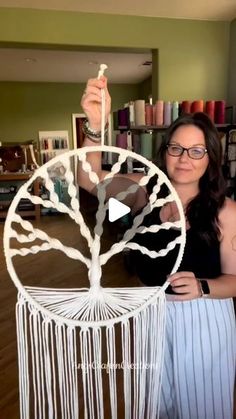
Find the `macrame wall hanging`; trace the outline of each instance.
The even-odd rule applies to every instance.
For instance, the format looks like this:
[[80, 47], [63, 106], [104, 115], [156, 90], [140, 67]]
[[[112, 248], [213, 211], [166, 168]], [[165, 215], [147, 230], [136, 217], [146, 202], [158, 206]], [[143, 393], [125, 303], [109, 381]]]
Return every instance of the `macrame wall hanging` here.
[[[185, 240], [185, 220], [181, 202], [167, 177], [152, 163], [143, 157], [128, 150], [103, 145], [82, 148], [68, 152], [55, 158], [36, 170], [31, 179], [22, 186], [15, 197], [9, 210], [4, 229], [4, 247], [8, 271], [18, 291], [18, 301], [16, 307], [19, 377], [20, 419], [53, 419], [154, 418], [158, 417], [165, 330], [165, 290], [168, 285], [167, 281], [162, 287], [104, 287], [102, 283], [104, 266], [116, 255], [126, 249], [137, 250], [151, 258], [163, 257], [174, 248], [178, 247], [178, 255], [170, 274], [178, 269], [183, 255]], [[133, 183], [113, 197], [121, 201], [149, 183], [150, 179], [154, 180], [149, 200], [141, 212], [134, 217], [132, 226], [127, 228], [122, 237], [108, 249], [102, 250], [101, 242], [107, 217], [108, 204], [106, 200], [106, 190], [127, 162], [127, 158], [142, 165], [145, 170], [139, 184]], [[52, 250], [76, 264], [85, 266], [89, 285], [84, 287], [78, 275], [77, 288], [42, 286], [47, 278], [41, 278], [40, 286], [34, 286], [23, 283], [23, 274], [27, 269], [27, 258], [36, 257]], [[28, 200], [35, 205], [40, 204], [45, 210], [50, 208], [67, 217], [80, 232], [79, 236], [86, 244], [78, 249], [63, 242], [63, 238], [51, 237], [47, 229], [48, 223], [42, 221], [39, 227], [32, 222], [24, 220], [16, 211], [21, 200]], [[74, 168], [78, 163], [97, 189], [98, 204], [94, 227], [88, 226], [81, 210], [78, 183]], [[172, 229], [178, 232], [177, 237], [159, 251], [151, 250], [132, 241], [136, 234], [143, 235], [148, 232], [157, 236], [160, 231]], [[144, 218], [165, 204], [175, 202], [180, 217], [177, 221], [152, 224], [149, 228], [143, 225]], [[111, 153], [115, 162], [102, 183], [87, 160], [89, 154], [99, 151]], [[68, 191], [68, 203], [60, 202], [54, 186], [55, 169], [58, 165]], [[37, 196], [33, 194], [32, 184], [38, 178], [47, 192], [46, 196]], [[163, 187], [168, 191], [164, 198], [159, 195]], [[39, 262], [38, 271], [43, 268]], [[15, 264], [20, 269], [18, 274]]]

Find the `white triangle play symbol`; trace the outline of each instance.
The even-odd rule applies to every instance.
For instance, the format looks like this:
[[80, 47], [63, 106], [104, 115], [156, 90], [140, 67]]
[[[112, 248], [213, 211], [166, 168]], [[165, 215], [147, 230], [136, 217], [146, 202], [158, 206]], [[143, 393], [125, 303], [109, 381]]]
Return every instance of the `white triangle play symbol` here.
[[130, 212], [130, 208], [126, 205], [118, 201], [117, 199], [113, 198], [109, 198], [108, 205], [108, 218], [110, 222], [113, 222], [117, 220]]

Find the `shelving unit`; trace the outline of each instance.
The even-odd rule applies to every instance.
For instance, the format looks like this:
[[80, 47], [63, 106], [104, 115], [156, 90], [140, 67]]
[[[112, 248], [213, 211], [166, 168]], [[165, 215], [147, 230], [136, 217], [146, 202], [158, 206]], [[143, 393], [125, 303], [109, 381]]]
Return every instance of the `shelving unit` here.
[[[140, 126], [119, 126], [114, 130], [123, 131], [136, 131], [140, 132], [159, 131], [164, 131], [170, 126], [166, 125], [144, 125]], [[215, 125], [219, 131], [222, 130], [225, 132], [229, 130], [230, 129], [236, 129], [236, 125], [232, 124], [217, 124]]]
[[141, 126], [118, 126], [116, 130], [121, 131], [137, 131], [142, 132], [155, 131], [163, 131], [167, 129], [169, 127], [166, 125], [160, 125], [156, 126], [152, 125], [151, 126], [143, 125]]
[[40, 132], [39, 133], [39, 138], [40, 154], [41, 164], [43, 164], [47, 162], [53, 158], [68, 151], [69, 151], [69, 144], [68, 135], [67, 131], [56, 131], [52, 132], [42, 131]]
[[[232, 197], [236, 201], [236, 124], [216, 124], [217, 131], [224, 133], [226, 138], [225, 145], [225, 150], [223, 158], [223, 170], [227, 183], [227, 195]], [[162, 133], [169, 127], [165, 125], [157, 126], [145, 126], [117, 126], [116, 130], [122, 133], [128, 131], [134, 133]], [[235, 141], [232, 141], [232, 132], [234, 132], [235, 137]]]
[[235, 201], [236, 199], [236, 125], [230, 124], [225, 131], [226, 139], [224, 158], [224, 173], [227, 180], [227, 185], [228, 195], [232, 197]]
[[[22, 184], [26, 181], [32, 176], [33, 172], [21, 173], [10, 173], [6, 173], [0, 174], [0, 219], [5, 219], [7, 215], [8, 209], [15, 195]], [[40, 205], [33, 205], [32, 203], [33, 208], [28, 209], [22, 209], [18, 208], [17, 212], [23, 217], [34, 217], [38, 222], [40, 218]], [[33, 191], [34, 195], [38, 196], [40, 189], [40, 185], [38, 180], [36, 180], [33, 185]], [[27, 203], [25, 203], [26, 208], [27, 208]]]

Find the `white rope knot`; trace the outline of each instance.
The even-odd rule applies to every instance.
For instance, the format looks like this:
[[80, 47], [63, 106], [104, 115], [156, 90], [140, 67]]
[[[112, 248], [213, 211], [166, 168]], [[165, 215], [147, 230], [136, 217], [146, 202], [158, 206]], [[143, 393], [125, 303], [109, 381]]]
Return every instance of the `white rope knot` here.
[[98, 80], [104, 73], [104, 71], [109, 67], [105, 64], [101, 64], [100, 67], [98, 74]]

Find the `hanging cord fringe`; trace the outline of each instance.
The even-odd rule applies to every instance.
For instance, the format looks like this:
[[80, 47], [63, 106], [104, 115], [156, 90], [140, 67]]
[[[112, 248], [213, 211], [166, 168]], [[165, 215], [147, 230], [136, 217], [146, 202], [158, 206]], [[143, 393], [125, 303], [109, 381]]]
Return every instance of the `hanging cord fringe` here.
[[[124, 414], [125, 419], [153, 419], [158, 417], [158, 410], [160, 394], [162, 369], [162, 363], [164, 352], [165, 304], [165, 295], [163, 291], [155, 301], [134, 317], [124, 321], [119, 325], [121, 333], [120, 341], [122, 360], [121, 365], [116, 350], [118, 336], [115, 332], [117, 325], [91, 328], [85, 327], [72, 327], [62, 323], [56, 323], [49, 318], [45, 318], [38, 310], [33, 307], [19, 293], [17, 307], [17, 325], [19, 360], [20, 394], [20, 419], [79, 419], [79, 375], [82, 374], [83, 392], [84, 398], [82, 418], [89, 419], [105, 419], [104, 402], [107, 397], [103, 387], [104, 361], [108, 378], [110, 405], [110, 415], [111, 419], [117, 419], [118, 405], [117, 368], [122, 369], [123, 379]], [[102, 343], [103, 329], [106, 340], [106, 347], [102, 349]], [[82, 371], [77, 366], [79, 351]]]
[[20, 419], [29, 419], [30, 416], [29, 411], [29, 397], [30, 393], [29, 384], [29, 364], [28, 366], [29, 358], [29, 350], [27, 336], [28, 332], [27, 319], [27, 304], [24, 298], [18, 295], [18, 301], [16, 305], [16, 319], [17, 341], [18, 357], [19, 379], [20, 408]]

